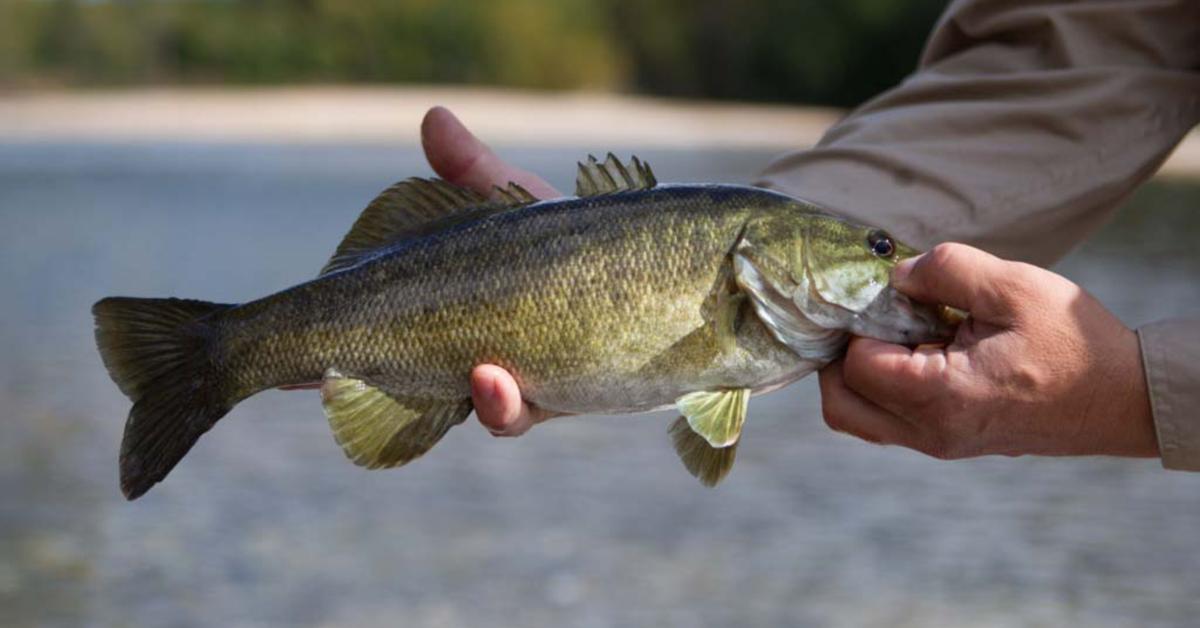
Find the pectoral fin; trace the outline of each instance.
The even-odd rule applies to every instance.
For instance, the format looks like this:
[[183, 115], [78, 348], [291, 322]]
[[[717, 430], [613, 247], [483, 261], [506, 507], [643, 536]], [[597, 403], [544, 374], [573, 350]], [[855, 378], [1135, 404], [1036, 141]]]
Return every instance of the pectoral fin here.
[[332, 369], [327, 373], [321, 388], [323, 405], [336, 440], [350, 459], [358, 465], [373, 469], [401, 466], [424, 454], [452, 427], [464, 421], [472, 409], [469, 399], [448, 402], [444, 401], [392, 396], [360, 380], [344, 376]]
[[723, 352], [730, 352], [736, 349], [738, 327], [740, 323], [741, 309], [746, 300], [746, 295], [740, 291], [735, 281], [730, 267], [726, 266], [713, 296], [713, 309], [712, 320], [719, 349]]
[[704, 391], [689, 393], [679, 398], [676, 402], [677, 407], [686, 419], [690, 427], [710, 445], [717, 448], [727, 447], [737, 442], [745, 419], [750, 392], [747, 388], [715, 391]]
[[712, 446], [691, 428], [686, 417], [681, 416], [674, 421], [669, 430], [676, 451], [687, 470], [705, 486], [712, 487], [719, 483], [731, 470], [736, 456], [737, 443], [723, 448], [717, 448]]

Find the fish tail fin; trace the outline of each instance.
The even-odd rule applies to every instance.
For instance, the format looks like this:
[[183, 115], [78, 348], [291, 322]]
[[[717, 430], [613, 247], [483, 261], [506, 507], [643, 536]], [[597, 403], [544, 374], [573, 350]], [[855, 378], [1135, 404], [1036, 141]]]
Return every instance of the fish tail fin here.
[[120, 453], [120, 486], [127, 499], [136, 499], [165, 477], [190, 449], [199, 437], [229, 411], [234, 403], [223, 394], [219, 375], [210, 357], [217, 335], [213, 315], [233, 306], [192, 300], [110, 297], [97, 302], [92, 309], [95, 320], [95, 337], [101, 357], [113, 381], [133, 402], [125, 427]]

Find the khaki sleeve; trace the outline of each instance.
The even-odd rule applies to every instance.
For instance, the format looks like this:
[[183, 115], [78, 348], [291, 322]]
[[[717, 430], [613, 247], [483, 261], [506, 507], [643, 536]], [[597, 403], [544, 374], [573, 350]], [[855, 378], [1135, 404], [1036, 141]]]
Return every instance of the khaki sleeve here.
[[[958, 0], [951, 5], [931, 36], [915, 75], [854, 111], [830, 129], [815, 148], [785, 155], [770, 165], [757, 183], [812, 201], [860, 221], [889, 229], [901, 239], [925, 249], [941, 241], [963, 241], [1005, 257], [1047, 265], [1058, 259], [1102, 225], [1136, 187], [1150, 176], [1200, 119], [1200, 0], [1139, 0], [1060, 2], [1021, 0]], [[1200, 471], [1200, 320], [1155, 323], [1139, 330], [1144, 365], [1164, 467]]]
[[817, 203], [862, 222], [887, 228], [901, 239], [924, 249], [945, 240], [969, 243], [1004, 257], [1048, 265], [1097, 229], [1138, 184], [1150, 176], [1200, 118], [1200, 0], [1140, 0], [1061, 2], [1018, 0], [962, 0], [952, 4], [927, 43], [918, 71], [897, 87], [871, 100], [832, 127], [815, 148], [785, 155], [769, 166], [758, 183]]
[[1183, 470], [1200, 471], [1200, 319], [1165, 321], [1144, 326], [1138, 330], [1142, 351], [1142, 356], [1163, 465], [1168, 468]]

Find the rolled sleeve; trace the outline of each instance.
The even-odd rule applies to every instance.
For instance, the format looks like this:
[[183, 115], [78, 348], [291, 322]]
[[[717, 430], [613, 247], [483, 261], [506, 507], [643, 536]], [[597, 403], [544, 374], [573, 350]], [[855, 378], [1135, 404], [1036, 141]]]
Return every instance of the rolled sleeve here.
[[1200, 118], [1200, 4], [1195, 0], [1143, 0], [1069, 2], [968, 0], [954, 2], [932, 35], [918, 71], [900, 85], [863, 105], [830, 129], [816, 147], [783, 156], [768, 167], [758, 183], [815, 202], [857, 220], [889, 229], [902, 239], [924, 249], [946, 240], [969, 243], [1004, 257], [1046, 265], [1058, 259], [1102, 225], [1137, 186], [1153, 173]]
[[1145, 326], [1138, 330], [1143, 362], [1163, 465], [1169, 469], [1200, 471], [1200, 319], [1163, 321]]
[[[949, 7], [928, 42], [918, 71], [897, 87], [864, 104], [831, 128], [814, 148], [786, 154], [771, 164], [756, 183], [817, 203], [856, 220], [886, 228], [907, 242], [925, 249], [943, 241], [966, 242], [1004, 257], [1047, 265], [1059, 259], [1108, 220], [1117, 207], [1162, 164], [1181, 139], [1200, 121], [1200, 0], [1047, 1], [1043, 0], [958, 0]], [[1138, 330], [1164, 466], [1174, 469], [1200, 470], [1200, 320], [1159, 322]]]

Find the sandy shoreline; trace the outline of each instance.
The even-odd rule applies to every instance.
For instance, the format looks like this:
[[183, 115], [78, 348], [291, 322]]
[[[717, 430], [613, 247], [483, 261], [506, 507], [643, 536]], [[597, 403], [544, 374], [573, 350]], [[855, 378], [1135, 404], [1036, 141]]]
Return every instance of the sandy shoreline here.
[[833, 110], [755, 105], [696, 103], [604, 94], [527, 92], [466, 88], [373, 88], [307, 87], [301, 88], [229, 89], [154, 89], [33, 93], [0, 97], [0, 140], [190, 140], [217, 141], [417, 143], [419, 122], [428, 107], [441, 104], [451, 108], [482, 136], [495, 143], [540, 146], [559, 146], [604, 142], [666, 147], [786, 148], [813, 143], [839, 113]]
[[[586, 145], [635, 146], [641, 148], [696, 148], [785, 150], [812, 145], [839, 114], [837, 110], [806, 107], [679, 101], [607, 94], [522, 92], [510, 90], [450, 87], [296, 87], [239, 89], [179, 88], [21, 93], [0, 95], [0, 142], [86, 141], [107, 142], [324, 142], [417, 144], [419, 121], [428, 107], [439, 104], [452, 108], [483, 137], [494, 144], [552, 147]], [[1160, 172], [1160, 176], [1200, 177], [1200, 132], [1193, 131]]]

